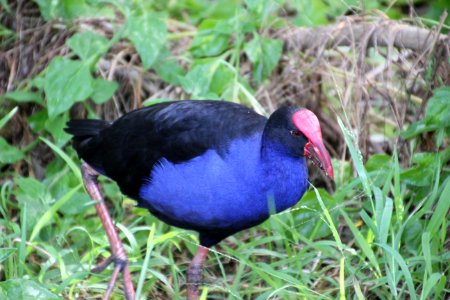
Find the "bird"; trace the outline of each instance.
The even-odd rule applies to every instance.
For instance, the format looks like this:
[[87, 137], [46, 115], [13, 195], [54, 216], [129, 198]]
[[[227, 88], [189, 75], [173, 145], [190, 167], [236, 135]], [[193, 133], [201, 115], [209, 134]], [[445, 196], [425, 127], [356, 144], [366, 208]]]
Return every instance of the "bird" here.
[[108, 300], [119, 273], [123, 274], [126, 300], [135, 298], [126, 254], [103, 200], [97, 177], [103, 175], [115, 181], [123, 194], [137, 201], [137, 205], [146, 209], [160, 220], [170, 225], [189, 230], [197, 231], [199, 235], [199, 247], [187, 271], [187, 296], [189, 300], [198, 299], [203, 265], [209, 249], [231, 235], [262, 223], [272, 215], [294, 206], [302, 197], [308, 187], [308, 172], [306, 162], [307, 157], [332, 180], [334, 175], [329, 153], [324, 145], [319, 120], [313, 112], [305, 108], [296, 106], [282, 106], [267, 118], [240, 104], [226, 101], [210, 100], [178, 100], [159, 103], [132, 111], [112, 122], [101, 120], [70, 120], [64, 130], [72, 135], [72, 145], [83, 162], [81, 168], [86, 189], [93, 200], [98, 200], [96, 208], [105, 228], [112, 250], [112, 256], [94, 270], [100, 272], [108, 265], [114, 262], [115, 268], [104, 298]]

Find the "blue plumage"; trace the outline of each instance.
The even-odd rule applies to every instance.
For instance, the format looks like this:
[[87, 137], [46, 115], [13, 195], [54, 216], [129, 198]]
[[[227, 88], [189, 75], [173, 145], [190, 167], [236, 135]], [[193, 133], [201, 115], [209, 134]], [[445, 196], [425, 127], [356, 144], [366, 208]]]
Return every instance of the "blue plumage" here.
[[[209, 248], [230, 235], [263, 222], [273, 213], [283, 211], [298, 202], [307, 188], [307, 172], [305, 156], [313, 160], [330, 178], [334, 177], [330, 157], [323, 143], [318, 119], [311, 111], [302, 108], [286, 107], [278, 109], [268, 119], [239, 104], [216, 101], [174, 101], [155, 105], [128, 113], [112, 123], [92, 120], [74, 120], [69, 122], [66, 131], [73, 135], [73, 145], [80, 157], [87, 162], [82, 166], [83, 180], [92, 199], [98, 200], [99, 191], [96, 179], [98, 172], [116, 181], [123, 193], [136, 200], [139, 206], [148, 208], [159, 219], [171, 225], [199, 231], [200, 246], [187, 271], [187, 299], [198, 299], [202, 266]], [[101, 201], [96, 206], [110, 242], [113, 254], [108, 261], [116, 263], [115, 273], [123, 271], [127, 298], [135, 298], [127, 262], [127, 257], [104, 205]], [[108, 292], [112, 290], [115, 280], [113, 276]]]
[[[210, 247], [230, 235], [263, 222], [270, 214], [287, 209], [299, 201], [307, 188], [307, 170], [305, 160], [306, 145], [310, 144], [308, 154], [317, 156], [319, 161], [328, 156], [322, 143], [316, 117], [310, 112], [301, 108], [287, 107], [279, 109], [267, 119], [243, 106], [227, 102], [211, 101], [179, 101], [159, 104], [131, 112], [112, 123], [97, 121], [70, 121], [67, 132], [74, 134], [74, 146], [81, 157], [98, 171], [116, 181], [124, 193], [138, 201], [138, 205], [149, 209], [155, 216], [171, 225], [199, 231], [201, 245]], [[330, 167], [329, 159], [324, 163]], [[317, 137], [311, 132], [319, 132]]]
[[268, 218], [270, 212], [279, 212], [292, 206], [297, 203], [307, 188], [307, 171], [304, 157], [289, 157], [280, 152], [275, 148], [266, 148], [262, 153], [261, 142], [261, 134], [257, 134], [251, 137], [232, 141], [226, 154], [222, 156], [215, 150], [209, 150], [202, 155], [183, 163], [176, 164], [164, 159], [153, 168], [150, 178], [143, 186], [140, 191], [140, 197], [146, 201], [141, 204], [157, 214], [170, 224], [185, 228], [194, 229], [198, 231], [235, 232], [261, 222]]

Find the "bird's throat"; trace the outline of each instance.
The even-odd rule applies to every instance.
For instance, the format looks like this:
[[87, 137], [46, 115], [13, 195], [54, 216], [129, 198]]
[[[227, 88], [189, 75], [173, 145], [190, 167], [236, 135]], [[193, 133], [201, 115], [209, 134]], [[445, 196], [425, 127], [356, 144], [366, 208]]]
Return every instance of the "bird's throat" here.
[[282, 211], [296, 204], [307, 189], [308, 175], [305, 157], [295, 157], [288, 155], [281, 145], [270, 143], [264, 143], [261, 149], [261, 161], [260, 163], [265, 180], [264, 185], [264, 190], [267, 196], [270, 213]]

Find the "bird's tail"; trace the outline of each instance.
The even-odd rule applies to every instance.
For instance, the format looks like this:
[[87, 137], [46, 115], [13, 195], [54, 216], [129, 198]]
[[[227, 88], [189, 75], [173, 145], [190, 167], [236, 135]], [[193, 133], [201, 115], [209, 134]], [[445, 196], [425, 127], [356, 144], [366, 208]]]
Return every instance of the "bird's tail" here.
[[75, 137], [85, 137], [87, 138], [98, 135], [100, 131], [110, 126], [109, 122], [102, 120], [87, 119], [85, 120], [70, 120], [66, 125], [68, 126], [64, 130]]
[[103, 130], [109, 127], [112, 123], [102, 120], [98, 120], [89, 119], [85, 120], [72, 120], [67, 123], [67, 126], [64, 130], [73, 136], [72, 140], [72, 144], [78, 155], [81, 158], [101, 173], [103, 169], [102, 164], [102, 154], [98, 150], [98, 146], [101, 142], [101, 135], [98, 134]]

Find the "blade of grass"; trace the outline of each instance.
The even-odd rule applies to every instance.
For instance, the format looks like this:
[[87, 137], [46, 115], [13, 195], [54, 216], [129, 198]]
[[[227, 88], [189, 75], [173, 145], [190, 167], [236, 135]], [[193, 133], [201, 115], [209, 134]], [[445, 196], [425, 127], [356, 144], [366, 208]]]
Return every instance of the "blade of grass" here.
[[44, 142], [55, 152], [65, 161], [70, 168], [74, 174], [80, 181], [81, 182], [82, 181], [81, 176], [80, 168], [75, 163], [64, 151], [47, 139], [43, 137], [39, 138]]
[[437, 232], [440, 225], [445, 221], [445, 217], [447, 214], [450, 207], [450, 178], [447, 178], [445, 186], [443, 191], [442, 192], [437, 204], [434, 212], [429, 223], [428, 223], [426, 231], [433, 233]]
[[25, 201], [23, 204], [21, 218], [21, 240], [19, 246], [19, 259], [18, 270], [17, 274], [18, 278], [22, 278], [24, 273], [25, 264], [26, 252], [26, 242], [27, 220], [27, 204]]
[[340, 251], [342, 252], [344, 247], [343, 246], [342, 242], [333, 221], [328, 209], [327, 208], [324, 204], [319, 192], [318, 191], [312, 184], [310, 184], [314, 190], [315, 193], [324, 215], [326, 219], [326, 222], [332, 232], [334, 238], [337, 244]]
[[425, 262], [426, 272], [429, 274], [433, 273], [432, 272], [431, 257], [430, 244], [430, 233], [428, 232], [424, 232], [422, 235], [422, 250]]
[[353, 285], [355, 292], [356, 295], [358, 300], [365, 300], [365, 298], [363, 294], [358, 280], [355, 279], [353, 282]]
[[[447, 284], [448, 284], [448, 278], [443, 273], [439, 281], [435, 286], [435, 299], [444, 299], [444, 297], [441, 297], [441, 293], [444, 291], [444, 293], [448, 291], [448, 289], [446, 289]], [[447, 290], [445, 292], [444, 289], [445, 289]]]
[[144, 285], [147, 271], [150, 260], [151, 253], [154, 245], [154, 236], [156, 227], [155, 223], [152, 223], [152, 226], [148, 236], [147, 243], [146, 248], [147, 246], [146, 252], [139, 279], [136, 291], [136, 299], [140, 299], [141, 297], [142, 289]]
[[391, 220], [393, 208], [393, 203], [392, 199], [388, 198], [387, 198], [385, 202], [385, 205], [382, 213], [381, 220], [379, 226], [379, 235], [378, 239], [380, 243], [385, 244], [386, 244], [388, 237]]
[[378, 261], [370, 245], [369, 244], [353, 223], [347, 214], [344, 210], [340, 209], [340, 211], [350, 229], [355, 237], [357, 243], [361, 248], [362, 251], [374, 268], [375, 268], [377, 277], [381, 277], [381, 271], [379, 266]]
[[[422, 293], [420, 298], [421, 300], [428, 299], [429, 299], [428, 296], [432, 290], [436, 285], [441, 278], [442, 274], [440, 273], [433, 273], [424, 284], [422, 291]], [[437, 296], [436, 294], [434, 299], [439, 299], [438, 294]]]
[[370, 217], [365, 210], [361, 210], [359, 214], [362, 219], [367, 226], [376, 234], [374, 235], [379, 235], [377, 226], [376, 225]]
[[17, 113], [18, 109], [18, 107], [16, 106], [6, 115], [0, 119], [0, 129], [3, 128], [4, 125]]
[[375, 244], [382, 248], [386, 251], [393, 257], [400, 267], [402, 271], [406, 281], [406, 285], [407, 285], [410, 295], [411, 300], [416, 300], [417, 298], [411, 274], [407, 265], [405, 261], [401, 255], [395, 250], [389, 246], [378, 243]]
[[7, 201], [10, 197], [12, 192], [11, 192], [13, 184], [11, 181], [6, 180], [2, 185], [0, 191], [0, 201], [1, 199], [0, 206], [0, 212], [2, 215], [4, 220], [8, 220], [9, 218], [7, 206]]
[[372, 188], [375, 200], [375, 211], [373, 216], [374, 216], [376, 227], [377, 227], [375, 231], [374, 230], [375, 235], [379, 236], [379, 227], [381, 223], [381, 221], [383, 210], [385, 206], [385, 201], [386, 197], [383, 197], [381, 190], [377, 187], [375, 186]]
[[343, 135], [352, 158], [353, 164], [355, 168], [362, 183], [365, 192], [367, 196], [371, 201], [373, 208], [372, 195], [369, 180], [366, 170], [363, 164], [362, 156], [360, 152], [357, 148], [355, 138], [353, 133], [345, 127], [339, 116], [337, 120]]
[[346, 299], [345, 286], [345, 259], [344, 255], [342, 255], [340, 261], [340, 274], [339, 278], [340, 296], [340, 300], [344, 300]]
[[200, 300], [207, 300], [208, 291], [208, 287], [204, 287], [202, 290], [202, 293], [200, 297]]
[[346, 300], [345, 291], [345, 258], [343, 254], [343, 249], [344, 247], [341, 240], [336, 227], [330, 214], [326, 206], [325, 206], [318, 190], [311, 184], [312, 188], [313, 188], [326, 220], [326, 222], [330, 229], [339, 249], [341, 253], [340, 264], [340, 280], [339, 278], [340, 298], [342, 300]]
[[403, 200], [401, 192], [400, 183], [400, 169], [397, 151], [397, 148], [394, 144], [394, 185], [393, 192], [395, 207], [395, 212], [399, 223], [402, 223], [404, 214], [404, 207]]
[[115, 225], [119, 229], [119, 233], [122, 232], [125, 236], [127, 239], [129, 243], [131, 248], [131, 252], [135, 252], [140, 250], [139, 249], [138, 244], [134, 235], [128, 228], [120, 223], [117, 222]]

